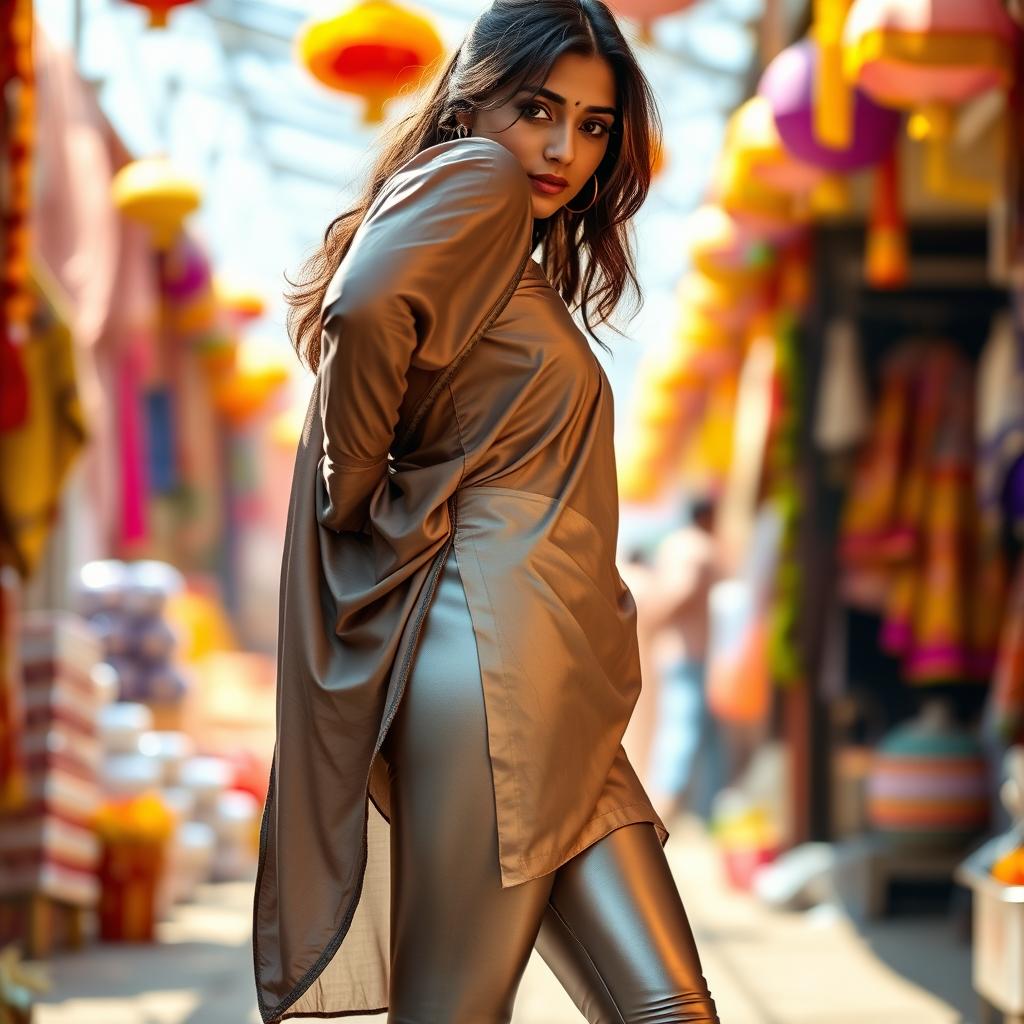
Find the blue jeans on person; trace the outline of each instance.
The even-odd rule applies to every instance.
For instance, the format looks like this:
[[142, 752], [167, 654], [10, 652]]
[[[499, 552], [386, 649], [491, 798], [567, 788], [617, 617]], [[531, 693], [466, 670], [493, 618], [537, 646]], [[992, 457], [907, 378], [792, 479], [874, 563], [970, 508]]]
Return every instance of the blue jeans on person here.
[[723, 741], [719, 724], [707, 707], [704, 662], [684, 657], [663, 668], [651, 765], [652, 780], [659, 792], [671, 794], [683, 805], [706, 821], [710, 819], [712, 801], [717, 792], [725, 785], [725, 761]]

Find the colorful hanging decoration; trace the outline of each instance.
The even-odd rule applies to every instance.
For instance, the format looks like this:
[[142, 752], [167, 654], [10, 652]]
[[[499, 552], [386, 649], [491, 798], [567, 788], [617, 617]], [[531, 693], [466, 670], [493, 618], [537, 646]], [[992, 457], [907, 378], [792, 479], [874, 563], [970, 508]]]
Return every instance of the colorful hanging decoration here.
[[728, 331], [737, 330], [746, 323], [756, 310], [759, 298], [758, 289], [743, 282], [711, 277], [699, 272], [690, 272], [682, 278], [677, 288], [677, 298], [681, 309], [691, 311], [702, 319], [715, 322]]
[[10, 121], [8, 137], [0, 152], [6, 167], [0, 167], [0, 177], [7, 177], [6, 188], [0, 187], [2, 226], [0, 233], [0, 250], [3, 260], [0, 282], [0, 432], [14, 429], [25, 423], [28, 416], [28, 388], [23, 349], [33, 308], [33, 292], [31, 287], [29, 222], [35, 131], [35, 85], [33, 55], [33, 12], [31, 0], [17, 0], [0, 13], [0, 35], [4, 35], [8, 61], [7, 72], [0, 71], [0, 84], [8, 98]]
[[854, 0], [844, 28], [845, 68], [849, 78], [881, 104], [913, 112], [907, 127], [912, 137], [927, 144], [926, 184], [935, 194], [966, 203], [986, 205], [992, 197], [991, 184], [959, 177], [949, 166], [948, 150], [953, 132], [953, 108], [991, 89], [1008, 90], [1013, 80], [1016, 28], [998, 0]]
[[149, 28], [164, 29], [167, 25], [170, 11], [177, 7], [194, 2], [194, 0], [127, 0], [127, 2], [145, 9], [149, 15]]
[[86, 441], [86, 430], [77, 389], [69, 316], [53, 300], [58, 290], [40, 266], [35, 271], [33, 305], [35, 310], [26, 342], [20, 346], [28, 387], [27, 419], [15, 429], [0, 432], [0, 558], [0, 563], [13, 565], [26, 580], [38, 566], [56, 520], [59, 501], [66, 476]]
[[876, 102], [860, 89], [854, 89], [852, 94], [850, 127], [845, 143], [837, 145], [820, 141], [814, 119], [822, 101], [815, 94], [815, 74], [819, 62], [818, 49], [811, 41], [805, 40], [786, 48], [771, 62], [759, 82], [758, 93], [770, 104], [779, 138], [792, 155], [803, 162], [835, 174], [848, 174], [876, 165], [886, 157], [896, 143], [902, 119], [899, 111]]
[[726, 147], [732, 149], [737, 173], [784, 193], [806, 194], [820, 182], [824, 172], [819, 166], [801, 160], [783, 145], [776, 123], [773, 106], [769, 98], [760, 93], [741, 105], [732, 116], [726, 130]]
[[217, 305], [223, 311], [233, 329], [240, 330], [263, 316], [266, 310], [266, 303], [262, 293], [241, 283], [217, 276], [214, 280], [214, 292]]
[[214, 401], [218, 412], [237, 428], [263, 410], [269, 402], [290, 379], [293, 363], [291, 350], [277, 345], [261, 344], [249, 339], [240, 346], [236, 366], [214, 384]]
[[826, 149], [846, 150], [850, 145], [853, 123], [851, 100], [851, 86], [844, 74], [842, 49], [843, 29], [851, 0], [814, 0], [811, 34], [813, 43], [808, 44], [815, 54], [812, 90], [812, 129], [815, 140]]
[[898, 288], [905, 284], [909, 276], [907, 236], [900, 193], [898, 147], [893, 147], [876, 172], [873, 197], [865, 253], [865, 279], [872, 286], [878, 288]]
[[165, 302], [164, 309], [165, 327], [177, 337], [192, 337], [211, 331], [216, 327], [218, 310], [209, 260], [203, 248], [185, 232], [180, 232], [160, 262], [160, 283]]
[[415, 83], [424, 69], [444, 55], [443, 43], [431, 22], [425, 17], [388, 0], [365, 0], [331, 19], [311, 22], [302, 29], [297, 38], [297, 56], [299, 61], [317, 80], [337, 91], [354, 94], [365, 99], [365, 119], [369, 124], [383, 120], [383, 105], [405, 86]]
[[809, 210], [806, 195], [821, 177], [821, 173], [791, 159], [778, 141], [767, 100], [755, 96], [732, 114], [726, 128], [724, 147], [712, 183], [712, 193], [719, 204], [753, 233], [770, 242], [779, 243], [792, 238], [807, 223]]
[[902, 660], [904, 679], [921, 684], [988, 680], [994, 660], [998, 625], [1005, 596], [1005, 571], [998, 551], [984, 542], [983, 517], [978, 497], [975, 459], [972, 368], [952, 343], [918, 341], [895, 348], [882, 364], [878, 407], [869, 441], [862, 452], [849, 492], [840, 531], [840, 557], [845, 568], [843, 589], [847, 600], [882, 613], [881, 647]]
[[156, 157], [137, 160], [126, 165], [114, 177], [111, 188], [114, 205], [126, 216], [141, 222], [151, 229], [154, 247], [163, 250], [169, 249], [177, 235], [186, 216], [200, 206], [201, 196], [199, 188], [190, 180], [175, 170], [166, 158]]
[[700, 206], [689, 215], [683, 228], [683, 245], [694, 267], [705, 277], [740, 287], [749, 286], [763, 277], [772, 267], [776, 252], [767, 242], [742, 224], [719, 205], [709, 203]]

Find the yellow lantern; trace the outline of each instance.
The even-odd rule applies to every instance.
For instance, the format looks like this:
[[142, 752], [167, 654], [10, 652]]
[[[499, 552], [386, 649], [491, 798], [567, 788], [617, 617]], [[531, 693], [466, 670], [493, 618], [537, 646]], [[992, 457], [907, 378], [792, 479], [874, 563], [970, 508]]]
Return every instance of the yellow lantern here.
[[162, 250], [169, 249], [180, 229], [185, 217], [199, 206], [202, 195], [195, 183], [175, 170], [168, 160], [162, 157], [137, 160], [126, 165], [114, 177], [111, 188], [114, 205], [127, 217], [142, 222], [151, 229], [154, 246]]
[[762, 95], [756, 95], [740, 106], [734, 113], [727, 128], [726, 146], [734, 149], [737, 173], [781, 192], [795, 194], [808, 193], [821, 182], [826, 174], [822, 169], [798, 159], [784, 146], [776, 126], [774, 114], [770, 100]]
[[755, 96], [735, 111], [727, 124], [724, 147], [714, 180], [713, 191], [721, 206], [753, 232], [768, 241], [778, 241], [791, 237], [809, 218], [809, 192], [823, 177], [821, 172], [790, 157], [778, 138], [770, 105], [764, 97]]
[[365, 119], [369, 123], [382, 121], [384, 103], [406, 85], [416, 81], [423, 69], [443, 55], [443, 43], [429, 20], [388, 0], [364, 0], [345, 12], [328, 20], [311, 22], [301, 30], [297, 40], [297, 56], [301, 64], [317, 79], [332, 89], [361, 96], [366, 100]]

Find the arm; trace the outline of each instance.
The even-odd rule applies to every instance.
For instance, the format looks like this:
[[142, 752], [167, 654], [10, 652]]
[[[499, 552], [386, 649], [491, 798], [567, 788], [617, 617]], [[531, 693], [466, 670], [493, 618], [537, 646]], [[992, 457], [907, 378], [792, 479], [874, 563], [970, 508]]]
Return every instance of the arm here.
[[532, 229], [532, 208], [526, 174], [513, 154], [493, 140], [475, 137], [428, 148], [390, 177], [368, 211], [327, 290], [322, 311], [321, 360], [318, 373], [324, 446], [318, 481], [318, 520], [335, 531], [359, 530], [366, 524], [373, 492], [387, 476], [388, 459], [410, 366], [437, 371], [448, 365], [488, 315], [527, 256]]

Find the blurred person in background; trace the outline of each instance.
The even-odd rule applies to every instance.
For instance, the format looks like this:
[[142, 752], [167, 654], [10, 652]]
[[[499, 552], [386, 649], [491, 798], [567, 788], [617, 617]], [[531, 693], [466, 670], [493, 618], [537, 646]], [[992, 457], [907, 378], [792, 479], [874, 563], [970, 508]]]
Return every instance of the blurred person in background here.
[[690, 502], [688, 522], [669, 533], [657, 546], [651, 579], [645, 591], [644, 617], [652, 645], [651, 658], [658, 674], [657, 702], [648, 773], [649, 791], [660, 814], [668, 820], [686, 808], [708, 821], [714, 795], [725, 782], [725, 755], [721, 731], [707, 704], [706, 693], [710, 589], [722, 573], [713, 530], [715, 507], [713, 498], [704, 495]]

